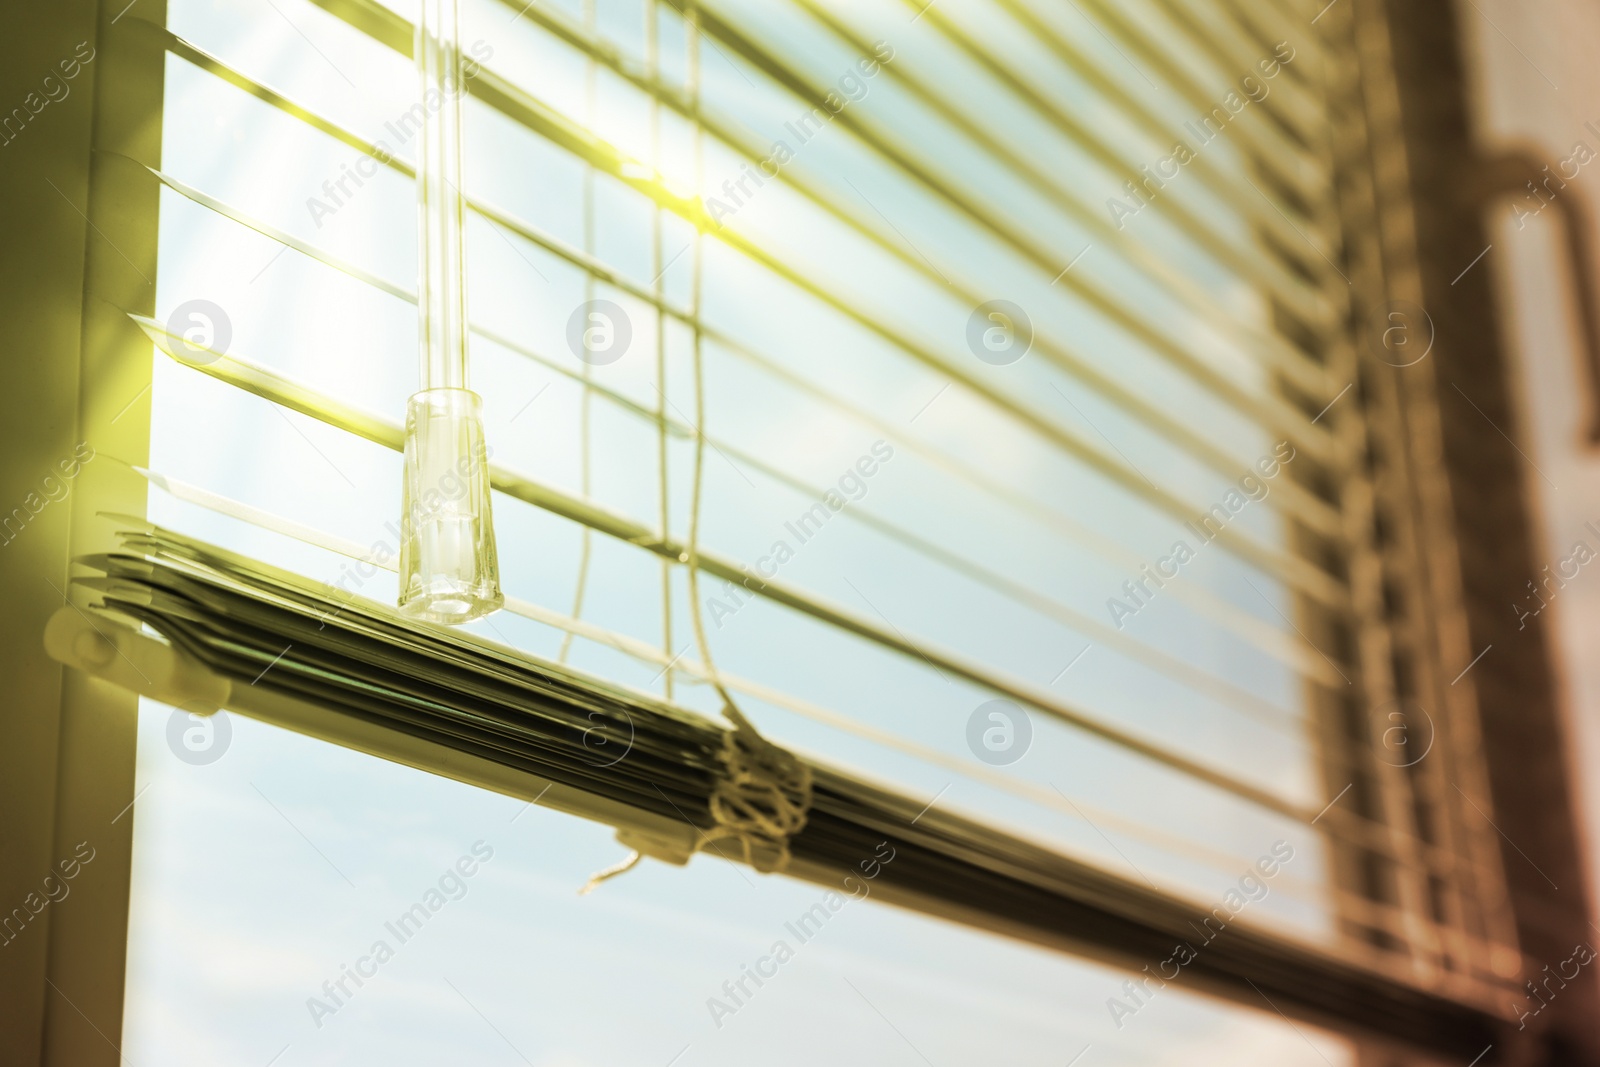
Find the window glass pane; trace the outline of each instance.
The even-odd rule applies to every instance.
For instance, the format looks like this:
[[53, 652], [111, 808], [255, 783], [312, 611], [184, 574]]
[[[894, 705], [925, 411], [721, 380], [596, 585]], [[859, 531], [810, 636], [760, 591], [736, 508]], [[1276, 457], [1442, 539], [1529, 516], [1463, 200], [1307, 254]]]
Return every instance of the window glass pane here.
[[[1029, 3], [949, 0], [924, 15], [890, 0], [711, 6], [699, 32], [670, 4], [466, 2], [462, 37], [485, 72], [465, 102], [472, 374], [495, 463], [684, 544], [699, 481], [701, 547], [745, 566], [745, 584], [703, 579], [696, 604], [673, 553], [605, 536], [501, 492], [493, 506], [506, 594], [658, 649], [653, 659], [506, 610], [469, 625], [471, 633], [718, 714], [689, 622], [697, 612], [742, 707], [772, 739], [1211, 909], [1272, 848], [1295, 857], [1250, 910], [1251, 922], [1324, 946], [1340, 937], [1322, 833], [1301, 819], [1326, 801], [1311, 713], [1349, 683], [1307, 635], [1342, 605], [1338, 511], [1321, 492], [1333, 443], [1285, 387], [1322, 372], [1293, 323], [1329, 311], [1294, 231], [1313, 230], [1295, 183], [1324, 181], [1326, 161], [1254, 106], [1164, 185], [1125, 189], [1124, 177], [1170, 153], [1171, 99], [1225, 92], [1271, 50], [1231, 31], [1231, 70], [1168, 3], [1094, 17], [1147, 35], [1131, 61], [1089, 20]], [[574, 891], [621, 852], [602, 828], [232, 717], [227, 752], [205, 763], [205, 725], [152, 703], [142, 711], [128, 1034], [133, 1060], [419, 1061], [462, 1053], [536, 1063], [805, 1062], [868, 1055], [948, 1062], [1063, 1062], [1091, 1044], [1097, 1062], [1164, 1062], [1175, 1049], [1221, 1061], [1345, 1062], [1341, 1041], [1201, 997], [1181, 981], [1130, 992], [1120, 972], [862, 901], [846, 904], [813, 941], [784, 933], [823, 891], [700, 857], [683, 871], [652, 863], [583, 899]], [[167, 56], [157, 318], [181, 334], [197, 306], [226, 356], [395, 423], [416, 386], [414, 78], [408, 59], [356, 27], [385, 9], [294, 1], [171, 0], [169, 26], [188, 43]], [[189, 366], [158, 354], [152, 396], [153, 521], [327, 583], [330, 595], [395, 600], [393, 573], [252, 525], [248, 508], [283, 517], [391, 560], [398, 551], [399, 455], [236, 385], [206, 357]], [[615, 361], [583, 361], [571, 345], [600, 306], [625, 345]], [[1077, 715], [1237, 783], [1208, 782], [1064, 721]], [[445, 875], [451, 883], [414, 938], [384, 931]], [[787, 939], [796, 953], [761, 987], [742, 974]], [[381, 940], [396, 954], [359, 983], [344, 976]], [[444, 872], [479, 841], [494, 852], [459, 883]], [[792, 590], [809, 614], [758, 594], [767, 580]], [[237, 503], [202, 507], [183, 484]]]
[[[1174, 980], [1134, 1005], [1121, 972], [895, 909], [873, 900], [866, 879], [831, 897], [818, 885], [756, 874], [706, 855], [679, 869], [651, 862], [581, 898], [576, 889], [622, 854], [602, 827], [229, 715], [207, 730], [175, 709], [146, 701], [142, 709], [124, 1058], [133, 1063], [418, 1064], [453, 1062], [556, 1065], [769, 1063], [781, 1067], [829, 1062], [1061, 1064], [1092, 1045], [1080, 1063], [1126, 1064], [1185, 1063], [1353, 1064], [1344, 1041], [1272, 1014], [1227, 1008]], [[1132, 1008], [1113, 1021], [1109, 999]]]

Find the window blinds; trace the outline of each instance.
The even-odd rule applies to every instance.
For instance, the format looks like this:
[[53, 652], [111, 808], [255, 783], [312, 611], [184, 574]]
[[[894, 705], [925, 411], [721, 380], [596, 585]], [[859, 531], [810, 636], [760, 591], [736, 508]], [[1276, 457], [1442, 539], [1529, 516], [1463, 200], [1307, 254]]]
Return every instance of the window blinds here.
[[[1468, 848], [1396, 815], [1428, 784], [1385, 747], [1383, 609], [1361, 590], [1375, 557], [1360, 402], [1335, 197], [1340, 149], [1329, 132], [1352, 107], [1347, 46], [1288, 2], [1248, 11], [1223, 0], [1053, 6], [1022, 1], [848, 5], [498, 4], [466, 4], [468, 268], [474, 386], [485, 394], [508, 611], [477, 624], [479, 634], [708, 712], [716, 705], [690, 615], [699, 612], [722, 679], [768, 736], [1193, 903], [1205, 901], [1274, 838], [1293, 835], [1305, 860], [1260, 919], [1291, 937], [1358, 950], [1379, 971], [1474, 1000], [1515, 971], [1515, 950], [1489, 907], [1497, 873]], [[367, 0], [284, 3], [276, 20], [227, 5], [171, 4], [166, 27], [136, 22], [168, 52], [164, 159], [121, 161], [128, 179], [162, 187], [158, 315], [135, 320], [159, 348], [152, 450], [152, 518], [323, 582], [331, 603], [391, 596], [385, 563], [412, 323], [410, 15]], [[198, 300], [229, 330], [193, 333], [185, 310]], [[699, 571], [699, 604], [687, 596], [690, 554]], [[1345, 854], [1370, 877], [1341, 874]]]
[[[1117, 958], [1156, 958], [1216, 990], [1246, 999], [1245, 988], [1300, 1015], [1467, 1054], [1495, 1037], [1491, 1022], [1479, 1011], [1381, 976], [1356, 958], [1279, 939], [1236, 921], [1225, 902], [1202, 914], [1151, 887], [1139, 886], [823, 765], [810, 767], [806, 819], [783, 846], [782, 862], [755, 843], [717, 840], [716, 791], [727, 778], [728, 730], [639, 693], [403, 618], [394, 609], [363, 600], [332, 607], [316, 583], [130, 518], [108, 515], [121, 526], [115, 551], [83, 561], [101, 577], [79, 579], [102, 593], [102, 623], [64, 606], [50, 625], [45, 644], [66, 663], [94, 670], [202, 716], [223, 704], [257, 718], [616, 826], [620, 838], [653, 857], [682, 864], [700, 849], [834, 887], [842, 873], [847, 889], [864, 849], [893, 860], [895, 871], [880, 884], [880, 900], [1053, 946]], [[1295, 848], [1280, 840], [1236, 886], [1266, 888], [1295, 857]], [[169, 641], [183, 658], [174, 661], [157, 642], [105, 617], [140, 623]]]

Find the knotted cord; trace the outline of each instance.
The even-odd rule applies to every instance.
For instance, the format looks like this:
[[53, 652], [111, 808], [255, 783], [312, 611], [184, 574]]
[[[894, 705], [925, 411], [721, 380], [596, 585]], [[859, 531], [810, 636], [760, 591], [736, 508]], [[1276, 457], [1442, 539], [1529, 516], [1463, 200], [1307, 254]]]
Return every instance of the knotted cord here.
[[[593, 876], [579, 892], [584, 895], [607, 880], [634, 868], [645, 853], [682, 865], [696, 852], [724, 840], [733, 840], [746, 863], [763, 874], [785, 871], [790, 858], [789, 839], [804, 827], [812, 799], [812, 768], [788, 751], [764, 738], [737, 706], [714, 661], [705, 628], [699, 588], [699, 552], [705, 452], [705, 396], [701, 331], [697, 325], [693, 336], [694, 412], [694, 454], [689, 525], [685, 549], [679, 560], [686, 568], [691, 623], [704, 672], [722, 702], [722, 714], [733, 726], [725, 734], [717, 757], [722, 768], [707, 804], [716, 826], [701, 832], [688, 852], [636, 835], [617, 835], [634, 850], [624, 861]], [[696, 187], [702, 185], [701, 129], [698, 122], [699, 72], [695, 5], [689, 4], [685, 13], [690, 22], [689, 86], [694, 120]], [[696, 310], [696, 324], [701, 301], [703, 232], [697, 227], [691, 239], [693, 270], [691, 304]]]

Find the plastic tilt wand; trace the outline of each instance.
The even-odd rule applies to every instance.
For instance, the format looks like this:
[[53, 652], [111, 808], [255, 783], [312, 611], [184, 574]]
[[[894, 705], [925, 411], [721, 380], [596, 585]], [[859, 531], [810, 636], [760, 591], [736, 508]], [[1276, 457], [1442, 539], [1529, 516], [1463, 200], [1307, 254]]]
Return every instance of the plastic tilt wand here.
[[419, 250], [418, 308], [422, 387], [408, 402], [404, 459], [399, 607], [408, 615], [446, 624], [461, 623], [496, 611], [502, 603], [490, 502], [490, 482], [480, 396], [467, 388], [467, 320], [464, 269], [464, 205], [461, 191], [463, 82], [456, 0], [421, 0], [414, 49], [424, 108], [417, 167]]

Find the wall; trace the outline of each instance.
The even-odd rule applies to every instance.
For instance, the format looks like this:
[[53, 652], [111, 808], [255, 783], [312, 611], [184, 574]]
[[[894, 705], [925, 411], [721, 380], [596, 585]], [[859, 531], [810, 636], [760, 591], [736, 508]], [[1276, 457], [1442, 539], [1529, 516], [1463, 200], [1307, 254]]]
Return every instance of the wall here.
[[[1507, 198], [1491, 209], [1488, 230], [1492, 246], [1473, 270], [1487, 271], [1501, 311], [1504, 344], [1514, 367], [1512, 405], [1517, 424], [1503, 428], [1525, 456], [1540, 559], [1524, 580], [1544, 582], [1545, 566], [1577, 575], [1540, 600], [1533, 595], [1504, 609], [1528, 627], [1546, 627], [1568, 736], [1570, 777], [1577, 789], [1581, 832], [1588, 845], [1588, 885], [1600, 886], [1600, 743], [1600, 565], [1582, 565], [1578, 542], [1600, 554], [1600, 447], [1587, 441], [1587, 432], [1600, 409], [1600, 398], [1589, 387], [1559, 212], [1542, 210], [1532, 193]], [[1600, 6], [1573, 0], [1543, 3], [1533, 13], [1515, 0], [1465, 0], [1457, 5], [1472, 89], [1471, 112], [1481, 150], [1532, 149], [1553, 164], [1565, 159], [1578, 176], [1565, 187], [1551, 183], [1556, 197], [1581, 196], [1589, 206], [1590, 239], [1599, 246], [1600, 170], [1600, 68], [1593, 55], [1600, 42]], [[1581, 141], [1596, 157], [1580, 166], [1573, 150]]]

